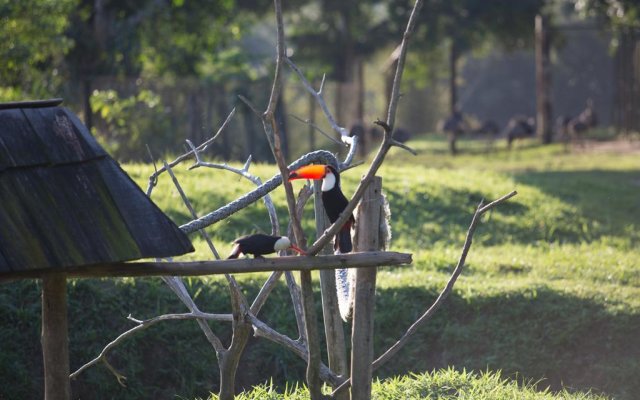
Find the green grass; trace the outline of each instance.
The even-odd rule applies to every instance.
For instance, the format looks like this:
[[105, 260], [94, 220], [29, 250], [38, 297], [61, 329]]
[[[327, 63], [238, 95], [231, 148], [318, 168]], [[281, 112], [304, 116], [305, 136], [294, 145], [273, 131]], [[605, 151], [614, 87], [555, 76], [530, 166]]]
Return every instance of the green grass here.
[[[413, 266], [380, 269], [376, 302], [376, 354], [386, 349], [432, 303], [444, 285], [458, 257], [474, 209], [481, 199], [491, 200], [516, 188], [520, 194], [485, 217], [476, 234], [466, 267], [449, 299], [430, 323], [420, 329], [406, 348], [379, 371], [378, 393], [425, 393], [426, 398], [481, 398], [467, 394], [474, 389], [518, 394], [483, 398], [585, 398], [588, 390], [618, 399], [635, 399], [640, 390], [640, 274], [637, 261], [640, 257], [640, 153], [568, 152], [561, 146], [537, 146], [527, 142], [508, 152], [500, 142], [490, 153], [483, 142], [461, 141], [462, 154], [454, 158], [446, 154], [446, 143], [436, 136], [408, 143], [421, 153], [416, 157], [394, 148], [380, 172], [390, 204], [393, 236], [391, 250], [413, 252]], [[157, 398], [206, 396], [217, 387], [217, 368], [214, 354], [194, 322], [186, 321], [157, 325], [118, 348], [109, 359], [128, 379], [128, 388], [121, 388], [103, 366], [93, 368], [73, 383], [73, 391], [83, 398], [99, 392], [106, 398]], [[185, 310], [159, 279], [79, 280], [69, 286], [72, 370], [95, 356], [102, 347], [130, 325], [125, 316], [147, 318], [163, 312], [181, 312]], [[27, 398], [39, 393], [42, 384], [39, 348], [39, 286], [35, 281], [2, 286], [0, 301], [0, 398]], [[237, 388], [245, 388], [272, 379], [279, 393], [303, 379], [305, 366], [294, 355], [263, 340], [251, 340], [241, 364]], [[176, 174], [200, 215], [219, 207], [254, 188], [251, 183], [225, 171], [177, 167]], [[271, 231], [264, 204], [258, 203], [207, 229], [222, 255], [227, 254], [235, 237], [255, 231]], [[208, 312], [228, 311], [226, 288], [220, 278], [188, 279], [197, 303]], [[260, 315], [278, 330], [296, 337], [287, 289], [280, 285]], [[190, 218], [170, 180], [164, 174], [151, 198], [180, 225]], [[249, 295], [257, 293], [266, 273], [237, 276]], [[152, 167], [142, 165], [123, 166], [144, 189]], [[344, 192], [352, 193], [365, 167], [359, 167], [343, 174]], [[198, 235], [191, 235], [197, 251], [181, 258], [188, 260], [213, 258]], [[282, 226], [287, 222], [283, 191], [272, 192]], [[251, 171], [265, 180], [278, 171], [274, 165], [254, 165]], [[307, 207], [304, 223], [309, 240], [313, 240], [312, 209]], [[226, 343], [229, 338], [228, 325], [213, 325]], [[447, 368], [475, 371], [475, 375], [456, 372]]]
[[[500, 372], [487, 372], [478, 374], [450, 368], [431, 373], [414, 374], [374, 381], [372, 388], [372, 400], [379, 400], [418, 399], [449, 400], [511, 400], [515, 399], [526, 400], [597, 400], [607, 398], [602, 396], [590, 393], [575, 393], [564, 391], [554, 393], [548, 390], [540, 390], [532, 383], [520, 385], [512, 380], [503, 378]], [[299, 400], [308, 399], [309, 395], [306, 387], [295, 386], [280, 392], [272, 383], [256, 386], [250, 391], [244, 392], [237, 396], [238, 400], [258, 399], [263, 400]], [[207, 400], [218, 400], [217, 395], [211, 395]]]

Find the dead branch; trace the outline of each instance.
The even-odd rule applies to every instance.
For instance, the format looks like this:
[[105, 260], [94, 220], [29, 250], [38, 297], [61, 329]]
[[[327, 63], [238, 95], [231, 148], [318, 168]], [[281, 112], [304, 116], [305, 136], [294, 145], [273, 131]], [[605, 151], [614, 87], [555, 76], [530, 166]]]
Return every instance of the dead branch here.
[[[282, 184], [282, 174], [277, 174], [257, 188], [250, 192], [226, 205], [199, 218], [183, 225], [179, 227], [186, 233], [191, 233], [211, 225], [227, 217], [252, 204], [256, 201]], [[338, 168], [338, 162], [335, 156], [331, 152], [324, 150], [313, 151], [302, 156], [288, 166], [288, 170], [294, 170], [308, 164], [317, 163], [329, 164]]]
[[[514, 191], [484, 206], [482, 202], [479, 204], [474, 214], [466, 236], [462, 251], [457, 264], [448, 282], [432, 305], [412, 324], [396, 343], [395, 343], [372, 363], [372, 369], [375, 370], [381, 366], [398, 352], [408, 341], [418, 328], [426, 323], [442, 305], [451, 292], [456, 281], [463, 269], [466, 259], [468, 253], [472, 244], [473, 235], [482, 215], [491, 209], [509, 199], [518, 193]], [[352, 380], [348, 379], [339, 387], [335, 389], [332, 395], [336, 394], [350, 386]]]
[[338, 125], [335, 119], [329, 110], [323, 97], [322, 92], [324, 84], [324, 76], [319, 90], [317, 92], [306, 78], [302, 72], [290, 59], [285, 57], [284, 59], [292, 70], [296, 73], [305, 88], [315, 99], [320, 106], [327, 120], [331, 126], [339, 135], [341, 140], [345, 145], [350, 146], [348, 154], [345, 159], [344, 163], [340, 167], [340, 169], [351, 164], [356, 153], [357, 147], [357, 136], [349, 136], [349, 131], [345, 128]]
[[[129, 319], [137, 323], [136, 326], [124, 332], [106, 346], [97, 357], [82, 366], [68, 377], [71, 379], [75, 379], [85, 370], [101, 361], [105, 362], [107, 353], [126, 339], [139, 331], [146, 329], [160, 322], [172, 320], [180, 320], [201, 319], [217, 321], [232, 321], [232, 315], [228, 314], [214, 314], [198, 312], [190, 312], [192, 313], [172, 314], [167, 314], [146, 320], [140, 320], [134, 319], [129, 316]], [[115, 374], [119, 382], [123, 375]]]
[[295, 115], [289, 114], [289, 116], [297, 120], [310, 126], [327, 138], [335, 144], [343, 146], [347, 145], [342, 142], [337, 140], [331, 136], [322, 129], [319, 126], [308, 119], [303, 119]]
[[[234, 107], [216, 133], [215, 135], [197, 147], [197, 151], [202, 151], [206, 150], [211, 143], [221, 134], [228, 125], [235, 114], [236, 110]], [[159, 170], [155, 170], [153, 174], [150, 175], [146, 192], [148, 198], [151, 194], [151, 193], [157, 182], [158, 176], [167, 170], [164, 167]], [[190, 157], [193, 153], [193, 150], [178, 157], [167, 165], [173, 167], [177, 165], [181, 162]]]
[[[281, 149], [279, 129], [275, 117], [275, 110], [277, 99], [282, 89], [282, 64], [285, 57], [285, 50], [284, 31], [281, 4], [281, 0], [274, 0], [274, 5], [276, 17], [277, 43], [277, 55], [275, 72], [272, 89], [268, 106], [262, 117], [264, 130], [270, 142], [273, 154], [281, 174], [285, 192], [290, 220], [292, 225], [296, 243], [302, 248], [306, 247], [306, 240], [295, 207], [295, 197], [291, 183], [288, 179], [289, 173]], [[319, 399], [321, 395], [321, 382], [319, 376], [320, 355], [318, 334], [310, 271], [300, 271], [300, 282], [307, 340], [308, 357], [306, 378], [309, 389], [311, 399]]]
[[[241, 169], [233, 167], [225, 163], [223, 164], [205, 162], [200, 159], [198, 151], [189, 140], [186, 141], [192, 150], [196, 159], [193, 165], [188, 169], [194, 169], [200, 167], [219, 169], [226, 170], [237, 174], [247, 179], [259, 187], [262, 185], [262, 180], [258, 177], [248, 172], [252, 159], [251, 154]], [[279, 235], [280, 229], [275, 206], [269, 194], [265, 194], [263, 197], [263, 201], [268, 212], [272, 228], [272, 235]], [[193, 219], [197, 218], [195, 215]]]

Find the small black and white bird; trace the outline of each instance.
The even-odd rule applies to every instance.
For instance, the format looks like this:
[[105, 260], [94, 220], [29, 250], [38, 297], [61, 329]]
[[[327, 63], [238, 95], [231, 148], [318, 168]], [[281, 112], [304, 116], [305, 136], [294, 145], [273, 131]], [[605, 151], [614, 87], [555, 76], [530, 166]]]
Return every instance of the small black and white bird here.
[[233, 243], [235, 244], [228, 258], [229, 259], [233, 259], [238, 258], [240, 254], [252, 255], [256, 258], [262, 258], [263, 255], [272, 253], [284, 250], [291, 249], [303, 255], [306, 255], [304, 251], [292, 243], [288, 237], [284, 236], [274, 236], [263, 234], [253, 234], [237, 238]]
[[[329, 165], [320, 164], [302, 167], [290, 173], [289, 180], [304, 179], [322, 180], [322, 199], [325, 210], [331, 223], [335, 222], [346, 207], [349, 202], [341, 190], [339, 173], [333, 166]], [[334, 250], [338, 250], [342, 254], [352, 252], [352, 243], [350, 230], [353, 225], [355, 220], [352, 214], [342, 227], [336, 237], [334, 244]]]

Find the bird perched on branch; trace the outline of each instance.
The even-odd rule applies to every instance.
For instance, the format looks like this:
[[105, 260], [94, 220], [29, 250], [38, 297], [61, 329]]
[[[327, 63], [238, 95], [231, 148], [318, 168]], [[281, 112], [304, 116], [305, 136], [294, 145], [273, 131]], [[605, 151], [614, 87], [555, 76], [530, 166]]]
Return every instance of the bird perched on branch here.
[[299, 253], [304, 255], [305, 253], [302, 249], [291, 243], [290, 239], [285, 236], [274, 236], [263, 234], [253, 234], [238, 238], [233, 243], [235, 244], [228, 258], [229, 259], [235, 259], [241, 254], [247, 255], [251, 254], [256, 258], [262, 258], [262, 255], [284, 250], [291, 249]]
[[[349, 202], [341, 190], [339, 173], [333, 166], [320, 164], [302, 167], [290, 173], [289, 180], [303, 179], [322, 180], [322, 200], [327, 214], [331, 223], [335, 222], [346, 207]], [[352, 251], [352, 242], [350, 230], [355, 221], [352, 214], [335, 237], [334, 250], [344, 254]]]

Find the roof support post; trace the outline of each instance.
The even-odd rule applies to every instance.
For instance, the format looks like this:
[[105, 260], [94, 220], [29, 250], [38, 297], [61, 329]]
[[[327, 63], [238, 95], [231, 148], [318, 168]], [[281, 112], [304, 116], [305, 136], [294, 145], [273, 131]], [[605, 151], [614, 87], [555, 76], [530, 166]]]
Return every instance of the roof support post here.
[[43, 277], [42, 282], [42, 331], [41, 335], [44, 369], [45, 400], [70, 400], [69, 364], [67, 307], [66, 294], [66, 275], [62, 273], [55, 273]]

